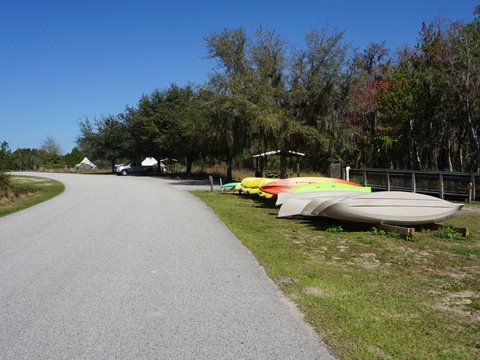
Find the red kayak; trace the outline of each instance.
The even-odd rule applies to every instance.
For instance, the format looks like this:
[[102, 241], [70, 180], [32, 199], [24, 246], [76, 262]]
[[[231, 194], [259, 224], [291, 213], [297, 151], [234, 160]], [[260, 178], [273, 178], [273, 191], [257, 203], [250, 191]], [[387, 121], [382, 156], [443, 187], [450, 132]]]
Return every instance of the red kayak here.
[[277, 195], [282, 192], [290, 192], [294, 189], [308, 184], [323, 182], [333, 182], [347, 184], [356, 186], [360, 186], [362, 185], [353, 182], [341, 179], [325, 177], [298, 177], [296, 178], [280, 179], [260, 186], [260, 191], [270, 194]]

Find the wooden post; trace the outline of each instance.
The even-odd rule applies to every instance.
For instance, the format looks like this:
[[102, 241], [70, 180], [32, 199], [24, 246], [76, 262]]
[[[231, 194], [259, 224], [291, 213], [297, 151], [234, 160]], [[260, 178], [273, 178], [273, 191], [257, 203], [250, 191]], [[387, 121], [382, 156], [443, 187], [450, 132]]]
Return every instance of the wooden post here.
[[212, 177], [210, 174], [209, 179], [211, 190], [213, 193], [213, 175]]
[[475, 175], [473, 175], [471, 176], [472, 190], [472, 198], [474, 202], [476, 198], [476, 183], [475, 179], [476, 181]]
[[401, 226], [397, 226], [385, 224], [380, 224], [376, 226], [379, 227], [377, 228], [383, 230], [388, 231], [396, 231], [400, 234], [410, 238], [414, 238], [415, 234], [415, 228], [410, 228]]
[[444, 183], [443, 174], [440, 174], [439, 176], [440, 186], [439, 193], [439, 197], [442, 199], [444, 199]]
[[473, 189], [472, 183], [468, 183], [470, 184], [467, 184], [468, 196], [468, 202], [471, 203], [472, 201], [472, 187]]

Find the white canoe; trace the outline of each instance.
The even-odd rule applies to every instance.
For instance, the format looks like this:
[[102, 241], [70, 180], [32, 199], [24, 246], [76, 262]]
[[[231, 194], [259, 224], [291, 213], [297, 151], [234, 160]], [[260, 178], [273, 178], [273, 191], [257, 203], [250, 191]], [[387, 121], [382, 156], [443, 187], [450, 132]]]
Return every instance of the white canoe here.
[[315, 207], [322, 202], [329, 200], [341, 198], [345, 196], [355, 196], [363, 193], [348, 191], [333, 191], [322, 191], [302, 193], [279, 193], [276, 204], [281, 206], [279, 210], [278, 217], [286, 217], [299, 215], [312, 216], [309, 212], [304, 214], [302, 213], [305, 207], [310, 204], [314, 199], [316, 204]]
[[302, 209], [301, 215], [319, 216], [352, 222], [357, 222], [375, 224], [408, 225], [418, 225], [444, 221], [455, 216], [463, 206], [463, 204], [456, 204], [434, 197], [426, 195], [414, 193], [392, 191], [358, 194], [354, 196], [344, 196], [339, 198], [326, 200], [318, 199], [314, 199]]

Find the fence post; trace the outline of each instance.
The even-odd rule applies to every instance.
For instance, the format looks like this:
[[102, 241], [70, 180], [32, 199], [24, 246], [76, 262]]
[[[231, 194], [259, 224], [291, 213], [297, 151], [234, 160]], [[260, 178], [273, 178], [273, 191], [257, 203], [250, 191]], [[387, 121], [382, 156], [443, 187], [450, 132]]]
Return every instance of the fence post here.
[[211, 190], [213, 193], [213, 176], [209, 175], [209, 181]]
[[412, 172], [412, 192], [415, 193], [416, 193], [416, 177], [415, 172]]
[[367, 170], [363, 169], [363, 186], [366, 186], [364, 187], [368, 186], [367, 183], [367, 176], [366, 171]]
[[476, 179], [475, 175], [473, 175], [471, 176], [472, 190], [472, 198], [474, 202], [476, 199]]
[[443, 174], [439, 174], [440, 187], [439, 192], [439, 197], [442, 199], [444, 199], [444, 183]]
[[390, 172], [388, 171], [386, 171], [386, 183], [387, 191], [390, 191], [391, 186], [390, 181]]

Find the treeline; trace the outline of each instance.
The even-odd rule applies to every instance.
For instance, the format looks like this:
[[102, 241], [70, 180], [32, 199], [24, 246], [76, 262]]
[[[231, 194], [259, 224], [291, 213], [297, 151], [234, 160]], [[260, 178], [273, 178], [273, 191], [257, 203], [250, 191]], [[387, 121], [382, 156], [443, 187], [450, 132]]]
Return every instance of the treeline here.
[[[307, 153], [303, 164], [314, 171], [324, 171], [330, 162], [339, 162], [354, 167], [372, 167], [406, 169], [462, 171], [479, 171], [480, 155], [480, 6], [476, 6], [472, 23], [439, 20], [422, 26], [416, 46], [397, 49], [393, 52], [381, 44], [372, 43], [364, 51], [357, 51], [345, 40], [343, 31], [327, 28], [310, 30], [305, 36], [304, 45], [297, 47], [275, 32], [259, 28], [251, 38], [242, 27], [208, 35], [205, 39], [208, 57], [217, 61], [217, 66], [205, 84], [167, 87], [142, 96], [136, 107], [127, 107], [121, 114], [81, 120], [77, 142], [79, 149], [92, 159], [107, 159], [112, 165], [119, 159], [145, 157], [186, 159], [188, 173], [195, 160], [227, 163], [229, 179], [234, 162], [248, 162], [253, 154], [271, 150], [296, 151]], [[280, 162], [282, 176], [286, 170], [286, 156], [282, 156]]]
[[62, 154], [62, 149], [54, 137], [47, 137], [42, 143], [40, 148], [19, 148], [14, 151], [11, 150], [8, 143], [4, 140], [0, 145], [0, 172], [11, 170], [18, 170], [22, 171], [42, 168], [53, 169], [58, 169], [68, 167], [73, 167], [83, 159], [84, 155], [77, 147], [73, 148], [70, 153]]

